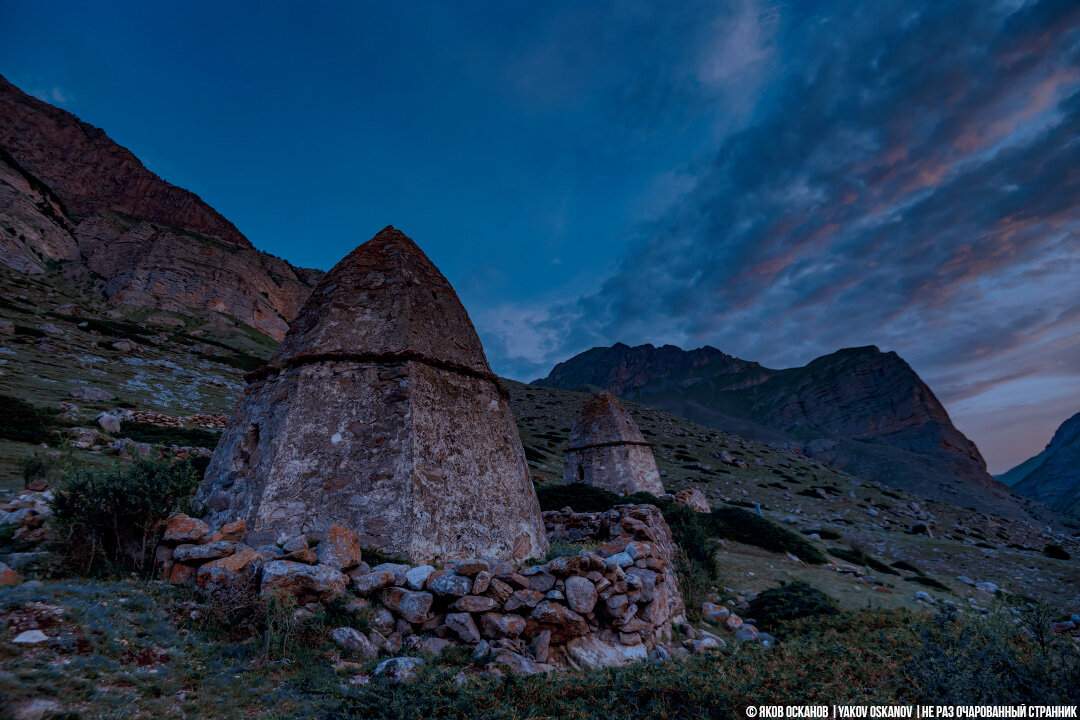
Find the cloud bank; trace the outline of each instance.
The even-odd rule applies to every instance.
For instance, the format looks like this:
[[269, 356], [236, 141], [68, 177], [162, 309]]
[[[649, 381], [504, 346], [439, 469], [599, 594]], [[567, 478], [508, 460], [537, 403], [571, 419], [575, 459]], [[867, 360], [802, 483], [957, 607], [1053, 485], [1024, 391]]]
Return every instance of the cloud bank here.
[[[722, 13], [666, 73], [695, 87], [661, 111], [697, 113], [703, 104], [718, 103], [715, 141], [710, 151], [670, 170], [668, 186], [677, 188], [663, 210], [632, 229], [637, 239], [606, 276], [579, 296], [525, 307], [508, 305], [477, 316], [497, 370], [523, 379], [546, 374], [551, 365], [589, 347], [623, 341], [713, 346], [773, 366], [797, 365], [840, 347], [873, 344], [900, 352], [935, 389], [961, 429], [978, 442], [996, 472], [1040, 449], [1056, 423], [1080, 409], [1080, 7], [1070, 1], [979, 2], [835, 3], [809, 11], [800, 4], [739, 4]], [[643, 99], [635, 106], [645, 115], [658, 109]]]

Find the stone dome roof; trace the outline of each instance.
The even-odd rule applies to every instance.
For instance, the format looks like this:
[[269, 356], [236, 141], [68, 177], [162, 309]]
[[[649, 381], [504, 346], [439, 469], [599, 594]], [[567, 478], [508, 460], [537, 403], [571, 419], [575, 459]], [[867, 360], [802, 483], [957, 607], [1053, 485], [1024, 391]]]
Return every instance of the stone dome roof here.
[[286, 337], [270, 361], [272, 368], [330, 356], [356, 360], [415, 359], [472, 374], [492, 376], [479, 339], [465, 309], [448, 281], [416, 244], [401, 231], [389, 226], [343, 259], [321, 280], [293, 323]]

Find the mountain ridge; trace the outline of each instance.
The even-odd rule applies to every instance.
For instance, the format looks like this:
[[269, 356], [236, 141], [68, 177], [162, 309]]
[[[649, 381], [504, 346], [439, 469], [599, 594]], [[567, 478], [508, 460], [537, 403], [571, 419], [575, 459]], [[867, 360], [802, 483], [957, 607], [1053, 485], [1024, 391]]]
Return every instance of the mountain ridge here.
[[300, 268], [259, 250], [230, 222], [191, 191], [174, 186], [147, 169], [130, 151], [111, 140], [104, 130], [84, 122], [69, 112], [29, 96], [0, 75], [0, 262], [22, 273], [37, 274], [58, 271], [67, 279], [87, 285], [116, 305], [147, 306], [174, 311], [189, 308], [221, 312], [233, 316], [279, 341], [322, 272]]
[[619, 343], [608, 348], [593, 348], [555, 366], [548, 376], [532, 384], [568, 390], [602, 388], [633, 401], [658, 407], [703, 424], [759, 440], [792, 447], [840, 469], [904, 487], [922, 495], [984, 508], [1003, 503], [1020, 513], [1020, 502], [989, 474], [978, 447], [953, 426], [945, 408], [918, 375], [898, 354], [870, 346], [841, 349], [796, 368], [772, 369], [707, 346], [691, 350], [647, 344], [634, 347]]
[[1015, 492], [1042, 502], [1052, 508], [1068, 515], [1080, 516], [1080, 411], [1063, 422], [1057, 429], [1044, 450], [998, 477], [1011, 486]]

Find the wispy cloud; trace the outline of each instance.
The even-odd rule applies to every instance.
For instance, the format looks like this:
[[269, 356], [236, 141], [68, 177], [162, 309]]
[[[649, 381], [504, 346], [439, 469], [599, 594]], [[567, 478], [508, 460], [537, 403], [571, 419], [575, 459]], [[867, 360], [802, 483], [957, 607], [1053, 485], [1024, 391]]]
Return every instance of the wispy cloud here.
[[[1061, 387], [1080, 387], [1080, 363], [1066, 359], [1080, 328], [1080, 5], [1055, 0], [991, 4], [978, 2], [835, 4], [808, 13], [802, 6], [736, 4], [714, 26], [715, 46], [702, 41], [694, 61], [684, 61], [701, 84], [724, 86], [760, 71], [769, 77], [746, 120], [720, 137], [709, 161], [678, 169], [683, 183], [660, 216], [640, 229], [638, 240], [595, 291], [518, 316], [515, 325], [483, 326], [497, 348], [515, 337], [516, 351], [495, 350], [503, 370], [525, 377], [590, 346], [618, 341], [708, 344], [773, 365], [799, 364], [838, 347], [873, 343], [902, 353], [956, 411], [960, 428], [970, 430], [999, 469], [1028, 450], [1032, 441], [1014, 442], [978, 419], [1008, 387], [1025, 388], [1037, 378], [1060, 378]], [[1055, 405], [1038, 418], [1038, 432], [1047, 436], [1064, 411]]]

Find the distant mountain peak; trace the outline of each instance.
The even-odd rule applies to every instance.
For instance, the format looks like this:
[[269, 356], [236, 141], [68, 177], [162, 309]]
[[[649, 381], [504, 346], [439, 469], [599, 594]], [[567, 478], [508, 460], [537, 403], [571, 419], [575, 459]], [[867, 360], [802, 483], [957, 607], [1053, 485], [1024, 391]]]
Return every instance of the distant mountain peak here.
[[1002, 475], [1000, 479], [1013, 487], [1016, 492], [1033, 498], [1060, 512], [1080, 517], [1080, 411], [1060, 424], [1044, 451]]

